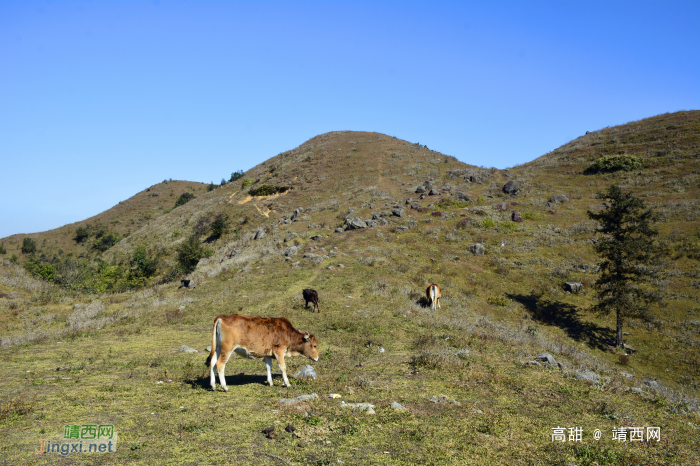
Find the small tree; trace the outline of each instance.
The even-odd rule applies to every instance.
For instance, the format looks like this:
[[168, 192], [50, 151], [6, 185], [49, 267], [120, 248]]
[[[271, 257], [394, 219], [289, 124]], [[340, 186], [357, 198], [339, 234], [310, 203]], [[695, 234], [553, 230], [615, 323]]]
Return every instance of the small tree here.
[[3, 255], [7, 253], [6, 249], [4, 245], [4, 241], [1, 245], [0, 243], [0, 254], [4, 254]]
[[594, 285], [598, 302], [593, 309], [604, 316], [615, 310], [617, 322], [616, 347], [624, 347], [622, 330], [625, 320], [631, 318], [649, 318], [649, 305], [661, 300], [660, 293], [649, 286], [647, 279], [655, 273], [652, 266], [656, 264], [660, 256], [658, 245], [654, 239], [658, 232], [650, 226], [657, 221], [658, 216], [649, 209], [645, 209], [644, 202], [629, 192], [625, 192], [615, 185], [611, 185], [606, 193], [598, 193], [597, 198], [606, 200], [606, 208], [599, 213], [587, 212], [590, 218], [599, 222], [598, 232], [605, 236], [593, 247], [603, 260], [600, 264], [601, 275]]
[[83, 243], [89, 238], [90, 234], [90, 229], [86, 227], [79, 227], [76, 231], [76, 235], [74, 239], [77, 243]]
[[211, 181], [207, 188], [207, 192], [210, 192], [214, 190], [217, 186]]
[[188, 192], [184, 192], [186, 193], [181, 194], [177, 200], [175, 206], [176, 207], [183, 205], [191, 200], [195, 198], [195, 196]]
[[199, 260], [207, 254], [207, 251], [202, 246], [198, 236], [193, 234], [185, 241], [178, 246], [177, 251], [177, 260], [180, 266], [185, 273], [188, 273], [194, 270]]
[[228, 217], [224, 214], [218, 214], [215, 219], [212, 223], [210, 229], [212, 237], [219, 238], [227, 231], [228, 227]]
[[243, 177], [243, 173], [244, 174], [242, 170], [238, 170], [238, 171], [232, 173], [230, 178], [229, 181], [229, 182], [233, 182]]
[[27, 254], [31, 254], [35, 252], [36, 250], [36, 245], [35, 241], [31, 238], [26, 236], [23, 240], [23, 244], [21, 249], [22, 253]]

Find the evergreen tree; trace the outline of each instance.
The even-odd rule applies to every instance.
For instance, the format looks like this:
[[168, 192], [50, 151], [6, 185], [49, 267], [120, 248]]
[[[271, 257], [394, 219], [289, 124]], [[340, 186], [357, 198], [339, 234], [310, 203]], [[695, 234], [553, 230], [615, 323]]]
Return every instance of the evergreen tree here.
[[594, 287], [597, 293], [597, 303], [593, 309], [603, 316], [615, 311], [617, 321], [616, 328], [616, 347], [624, 346], [622, 327], [628, 318], [649, 318], [649, 306], [661, 300], [659, 292], [651, 287], [647, 280], [655, 273], [654, 268], [660, 257], [658, 245], [654, 239], [658, 232], [650, 226], [658, 220], [658, 216], [645, 206], [642, 200], [635, 197], [632, 193], [622, 191], [617, 185], [611, 185], [607, 192], [599, 192], [597, 198], [606, 200], [606, 208], [599, 213], [587, 212], [590, 218], [599, 222], [597, 232], [604, 236], [593, 247], [603, 260], [599, 265], [601, 274]]

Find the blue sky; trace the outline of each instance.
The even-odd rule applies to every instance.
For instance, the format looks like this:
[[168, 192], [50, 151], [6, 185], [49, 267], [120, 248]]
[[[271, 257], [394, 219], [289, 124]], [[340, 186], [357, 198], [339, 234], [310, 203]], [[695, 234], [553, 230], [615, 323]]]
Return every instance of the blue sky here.
[[361, 2], [57, 1], [0, 1], [0, 237], [47, 230], [90, 217], [166, 178], [218, 182], [240, 168], [245, 170], [316, 135], [335, 130], [375, 131], [420, 143], [471, 164], [503, 168], [527, 162], [589, 131], [663, 113], [700, 108], [700, 1], [605, 1]]

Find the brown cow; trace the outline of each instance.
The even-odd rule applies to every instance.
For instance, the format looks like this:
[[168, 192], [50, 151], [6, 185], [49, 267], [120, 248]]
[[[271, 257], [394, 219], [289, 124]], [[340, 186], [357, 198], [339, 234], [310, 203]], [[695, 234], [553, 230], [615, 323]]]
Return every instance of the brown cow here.
[[318, 294], [315, 290], [311, 289], [302, 289], [303, 298], [305, 301], [305, 307], [308, 308], [308, 304], [310, 301], [313, 305], [312, 310], [316, 310], [320, 313], [319, 305], [318, 304], [319, 300], [318, 298]]
[[232, 352], [247, 358], [263, 358], [267, 368], [267, 380], [269, 385], [273, 386], [271, 371], [273, 355], [275, 357], [282, 372], [284, 384], [290, 386], [286, 373], [285, 356], [295, 356], [304, 355], [315, 361], [319, 359], [317, 341], [314, 336], [296, 330], [286, 318], [266, 318], [234, 314], [218, 316], [215, 320], [212, 335], [212, 350], [205, 364], [210, 366], [210, 382], [213, 390], [216, 385], [214, 367], [218, 370], [220, 384], [224, 390], [228, 391], [225, 379], [225, 366]]
[[440, 308], [440, 300], [442, 295], [440, 287], [436, 284], [432, 283], [426, 290], [427, 297], [432, 306], [433, 311], [436, 307], [436, 303], [438, 308]]

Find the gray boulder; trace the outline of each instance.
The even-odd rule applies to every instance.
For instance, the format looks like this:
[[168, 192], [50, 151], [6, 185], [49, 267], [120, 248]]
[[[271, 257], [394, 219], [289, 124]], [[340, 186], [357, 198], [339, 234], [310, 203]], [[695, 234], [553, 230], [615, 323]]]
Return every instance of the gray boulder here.
[[504, 193], [508, 194], [512, 194], [517, 193], [518, 189], [519, 191], [519, 186], [517, 182], [513, 180], [510, 180], [504, 185], [502, 189]]
[[557, 361], [555, 359], [551, 354], [547, 353], [541, 353], [535, 357], [535, 361], [540, 361], [546, 364], [557, 365]]
[[467, 247], [469, 248], [467, 249], [475, 255], [484, 255], [485, 253], [485, 249], [483, 245], [479, 243]]
[[598, 375], [595, 373], [591, 371], [586, 370], [575, 374], [574, 377], [577, 379], [592, 382], [596, 382], [598, 379]]
[[394, 216], [401, 217], [404, 215], [404, 208], [399, 206], [393, 208], [392, 213]]
[[283, 241], [286, 243], [287, 242], [293, 239], [298, 236], [296, 232], [295, 234], [294, 232], [285, 237]]
[[253, 239], [256, 240], [260, 239], [265, 238], [266, 235], [264, 230], [265, 229], [261, 228], [257, 230], [255, 235]]
[[437, 190], [433, 189], [431, 189], [428, 194], [431, 196], [436, 195], [440, 194], [439, 193]]
[[458, 191], [455, 195], [456, 200], [461, 201], [471, 202], [471, 201], [468, 196], [468, 195], [460, 191]]
[[569, 200], [567, 196], [562, 194], [558, 195], [554, 195], [550, 198], [550, 202], [561, 203], [568, 202]]
[[523, 218], [521, 214], [519, 212], [515, 211], [516, 212], [512, 212], [511, 216], [511, 220], [514, 222], [523, 222]]
[[660, 388], [659, 384], [657, 381], [649, 380], [644, 380], [642, 383], [652, 389], [657, 390]]
[[287, 248], [285, 252], [285, 256], [287, 256], [287, 257], [296, 255], [298, 253], [298, 249], [296, 246], [292, 246], [288, 248]]
[[347, 229], [351, 230], [358, 229], [366, 228], [368, 226], [367, 225], [363, 220], [358, 217], [355, 217], [349, 220], [346, 220], [346, 223]]
[[323, 238], [323, 236], [321, 235], [315, 235], [310, 238], [310, 239], [316, 241], [317, 241]]
[[376, 220], [372, 220], [374, 219], [370, 220], [367, 220], [366, 223], [368, 227], [377, 227], [379, 224], [380, 223]]
[[428, 180], [428, 181], [425, 182], [423, 186], [424, 186], [426, 190], [429, 190], [433, 188], [432, 182]]
[[405, 203], [406, 205], [410, 205], [413, 201], [413, 198], [408, 198]]
[[418, 186], [415, 191], [416, 194], [421, 194], [426, 192], [426, 189], [422, 186]]
[[407, 410], [404, 406], [397, 402], [392, 402], [390, 406], [390, 407], [396, 411], [407, 411]]
[[355, 213], [354, 212], [351, 208], [345, 216], [344, 217], [345, 221], [353, 219], [355, 217]]
[[182, 345], [179, 350], [180, 352], [193, 353], [198, 353], [199, 351], [190, 347], [186, 345]]
[[341, 233], [345, 230], [344, 229], [339, 227], [340, 228], [336, 228], [334, 231], [337, 233]]
[[566, 282], [564, 286], [565, 291], [568, 291], [573, 293], [577, 293], [581, 291], [582, 291], [583, 287], [582, 283], [576, 282]]

